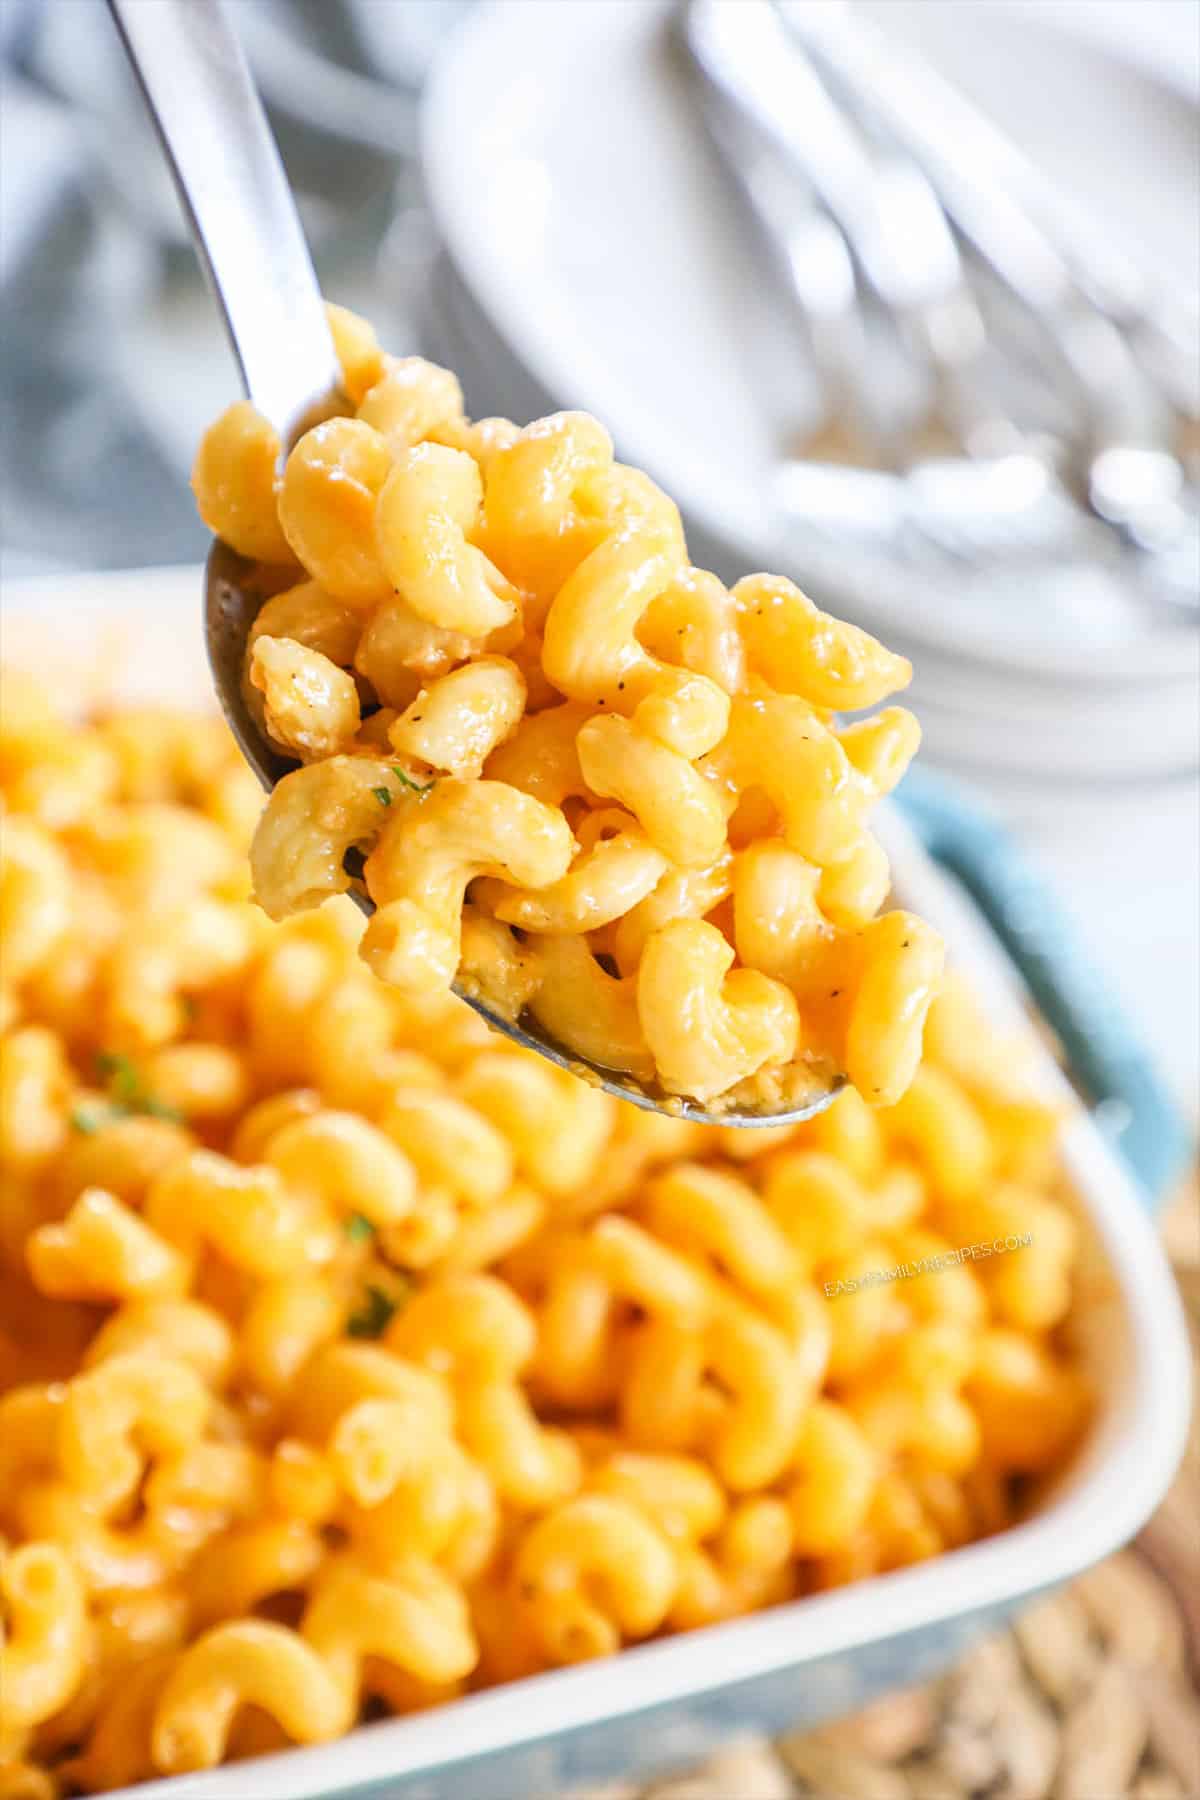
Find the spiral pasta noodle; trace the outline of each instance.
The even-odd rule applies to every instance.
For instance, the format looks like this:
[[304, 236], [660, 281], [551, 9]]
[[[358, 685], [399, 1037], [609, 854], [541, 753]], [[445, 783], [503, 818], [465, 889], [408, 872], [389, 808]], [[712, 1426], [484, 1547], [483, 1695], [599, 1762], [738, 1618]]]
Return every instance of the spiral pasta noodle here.
[[506, 420], [468, 421], [455, 377], [429, 363], [382, 354], [365, 322], [331, 308], [351, 416], [329, 419], [303, 435], [273, 478], [274, 436], [241, 401], [208, 430], [193, 480], [202, 518], [240, 554], [292, 569], [296, 581], [265, 604], [247, 645], [244, 693], [270, 741], [298, 765], [273, 791], [251, 853], [256, 895], [277, 920], [350, 888], [349, 851], [364, 859], [362, 885], [377, 909], [361, 948], [374, 972], [415, 999], [455, 987], [509, 1017], [527, 1013], [568, 1052], [671, 1101], [787, 1110], [847, 1078], [872, 1106], [895, 1102], [918, 1066], [923, 1022], [942, 973], [942, 944], [926, 924], [902, 911], [878, 916], [889, 886], [886, 856], [869, 829], [870, 808], [900, 781], [921, 736], [913, 715], [895, 705], [846, 726], [837, 715], [875, 707], [910, 680], [910, 666], [857, 628], [824, 614], [787, 580], [756, 574], [730, 588], [691, 564], [677, 508], [644, 474], [617, 463], [605, 429], [585, 413], [561, 413], [519, 429]]

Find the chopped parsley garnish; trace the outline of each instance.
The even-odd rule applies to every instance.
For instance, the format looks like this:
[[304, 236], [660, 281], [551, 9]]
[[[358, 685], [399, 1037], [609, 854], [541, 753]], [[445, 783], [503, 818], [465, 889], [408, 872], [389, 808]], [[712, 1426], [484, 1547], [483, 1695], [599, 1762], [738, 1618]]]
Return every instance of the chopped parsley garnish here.
[[[419, 799], [423, 799], [432, 789], [435, 784], [433, 780], [425, 784], [418, 783], [397, 765], [392, 765], [391, 770], [403, 788], [411, 792]], [[372, 787], [371, 792], [380, 804], [385, 807], [391, 807], [396, 796], [390, 788], [384, 785]]]
[[129, 1112], [157, 1118], [168, 1122], [180, 1124], [185, 1122], [185, 1115], [180, 1109], [147, 1093], [141, 1093], [133, 1100], [125, 1104]]
[[112, 1118], [124, 1116], [103, 1103], [97, 1108], [74, 1107], [70, 1115], [71, 1128], [84, 1135], [91, 1135]]
[[70, 1116], [73, 1128], [88, 1135], [107, 1123], [134, 1115], [150, 1116], [174, 1123], [184, 1123], [184, 1115], [175, 1107], [161, 1100], [146, 1087], [144, 1077], [134, 1060], [124, 1053], [100, 1052], [95, 1059], [97, 1072], [107, 1085], [107, 1099], [97, 1108], [76, 1107]]
[[137, 1115], [156, 1117], [174, 1123], [184, 1123], [183, 1115], [176, 1109], [151, 1097], [146, 1097], [143, 1104], [137, 1105], [115, 1100], [101, 1100], [93, 1104], [76, 1106], [69, 1115], [69, 1121], [73, 1130], [83, 1135], [90, 1135], [115, 1122]]
[[427, 795], [435, 785], [435, 781], [432, 780], [425, 784], [421, 784], [415, 781], [399, 766], [393, 765], [392, 770], [403, 786], [420, 797]]
[[124, 1054], [101, 1051], [95, 1056], [97, 1074], [107, 1082], [112, 1098], [119, 1103], [128, 1104], [141, 1088], [141, 1077], [132, 1059]]
[[373, 1339], [380, 1337], [397, 1310], [398, 1303], [379, 1286], [372, 1284], [367, 1287], [364, 1300], [347, 1318], [347, 1332], [351, 1337]]
[[357, 1243], [365, 1242], [373, 1237], [375, 1233], [375, 1228], [371, 1221], [359, 1212], [352, 1212], [347, 1217], [344, 1223], [345, 1236], [352, 1242]]

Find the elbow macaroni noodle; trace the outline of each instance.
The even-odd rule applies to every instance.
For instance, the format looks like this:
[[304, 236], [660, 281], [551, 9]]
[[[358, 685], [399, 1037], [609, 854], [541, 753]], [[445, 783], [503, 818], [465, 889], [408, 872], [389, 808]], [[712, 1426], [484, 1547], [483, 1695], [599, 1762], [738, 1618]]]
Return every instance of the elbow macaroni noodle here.
[[[264, 605], [249, 638], [245, 698], [272, 742], [299, 764], [272, 792], [251, 853], [255, 895], [276, 921], [351, 888], [348, 851], [366, 860], [362, 881], [377, 909], [361, 947], [374, 972], [414, 1000], [457, 987], [514, 1018], [527, 1009], [569, 1054], [719, 1112], [741, 1103], [784, 1109], [847, 1077], [871, 1105], [890, 1105], [910, 1083], [943, 960], [936, 934], [905, 912], [877, 915], [889, 889], [886, 856], [867, 828], [870, 808], [899, 782], [920, 740], [915, 718], [895, 705], [846, 726], [835, 715], [874, 708], [910, 680], [910, 666], [855, 627], [825, 615], [787, 580], [756, 574], [731, 589], [690, 564], [678, 510], [645, 475], [616, 463], [608, 433], [585, 413], [562, 413], [520, 429], [504, 420], [468, 422], [456, 378], [421, 359], [385, 356], [365, 322], [334, 306], [330, 318], [352, 416], [328, 419], [301, 437], [276, 478], [274, 433], [241, 401], [209, 428], [195, 465], [194, 488], [203, 520], [236, 551], [295, 578]], [[16, 880], [37, 882], [36, 849]]]
[[[1062, 1326], [1072, 1298], [1077, 1228], [1058, 1184], [1055, 1114], [1026, 1094], [954, 985], [931, 1008], [926, 1061], [896, 1106], [873, 1109], [851, 1088], [808, 1123], [750, 1134], [640, 1113], [495, 1036], [453, 995], [381, 987], [357, 954], [371, 930], [347, 901], [273, 925], [248, 904], [242, 871], [253, 784], [217, 723], [130, 712], [73, 724], [21, 682], [0, 708], [5, 928], [0, 1105], [0, 1772], [43, 1800], [211, 1766], [227, 1757], [336, 1737], [367, 1712], [414, 1710], [480, 1686], [709, 1624], [935, 1554], [1012, 1521], [1030, 1479], [1058, 1469], [1084, 1428], [1089, 1400]], [[490, 932], [524, 920], [562, 977], [539, 994], [602, 992], [610, 1042], [639, 1067], [638, 994], [662, 952], [691, 968], [728, 1067], [749, 1069], [748, 1043], [805, 1031], [805, 959], [825, 872], [803, 860], [798, 916], [738, 916], [739, 897], [802, 862], [783, 840], [736, 844], [702, 869], [669, 864], [634, 806], [576, 817], [577, 861], [561, 803], [581, 788], [574, 698], [520, 720], [499, 756], [526, 738], [528, 787], [474, 775], [485, 740], [439, 721], [438, 789], [410, 805], [388, 762], [353, 752], [306, 765], [293, 780], [327, 782], [342, 761], [395, 794], [375, 867], [409, 842], [421, 877], [379, 910], [412, 905], [430, 941], [456, 942], [465, 872], [477, 869]], [[514, 490], [525, 508], [521, 592], [546, 602], [618, 507], [640, 533], [647, 489], [619, 490], [600, 441], [565, 427], [493, 441], [488, 458], [554, 456], [542, 500], [510, 470], [482, 541], [499, 557]], [[767, 625], [739, 637], [731, 597], [672, 563], [679, 545], [663, 532], [674, 587], [654, 597], [653, 652], [620, 651], [642, 694], [695, 721], [679, 671], [660, 684], [658, 645], [685, 620], [689, 676], [778, 656]], [[853, 642], [818, 637], [822, 702], [871, 690]], [[633, 904], [617, 918], [614, 976], [588, 952], [584, 928], [612, 913], [610, 885]], [[482, 696], [514, 679], [501, 652], [440, 676]], [[732, 896], [734, 933], [757, 932], [757, 965], [727, 970], [732, 947], [707, 915]], [[287, 611], [345, 649], [348, 613], [291, 597]], [[420, 380], [397, 379], [387, 441], [423, 423]], [[868, 934], [837, 950], [893, 1000], [896, 957], [873, 963]], [[360, 837], [360, 789], [322, 799], [333, 836]], [[586, 507], [570, 483], [587, 443], [610, 487]], [[1021, 1254], [956, 1262], [956, 1247], [1029, 1232]], [[296, 882], [333, 892], [336, 866], [297, 846]], [[773, 583], [756, 591], [805, 623], [806, 606]], [[61, 771], [86, 771], [87, 810], [72, 804]], [[676, 1055], [667, 1005], [649, 1037]], [[931, 1271], [884, 1284], [870, 1276], [900, 1264]], [[595, 696], [595, 670], [570, 679]]]

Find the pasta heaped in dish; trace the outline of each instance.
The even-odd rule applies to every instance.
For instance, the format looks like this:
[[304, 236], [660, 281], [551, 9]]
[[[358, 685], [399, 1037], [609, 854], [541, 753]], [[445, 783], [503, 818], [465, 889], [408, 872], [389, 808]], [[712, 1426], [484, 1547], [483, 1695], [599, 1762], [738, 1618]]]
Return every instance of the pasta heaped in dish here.
[[[498, 1038], [442, 986], [417, 995], [376, 982], [357, 954], [363, 922], [347, 899], [276, 925], [249, 901], [245, 849], [260, 798], [220, 724], [143, 709], [72, 723], [25, 682], [1, 702], [0, 987], [0, 1796], [93, 1792], [343, 1733], [364, 1716], [415, 1711], [484, 1685], [697, 1627], [921, 1559], [1006, 1526], [1035, 1478], [1061, 1465], [1087, 1419], [1087, 1389], [1061, 1329], [1072, 1296], [1076, 1224], [1058, 1189], [1055, 1113], [1028, 1096], [955, 987], [932, 1004], [927, 1060], [896, 1107], [871, 1110], [852, 1089], [805, 1125], [746, 1133], [641, 1113]], [[726, 878], [673, 862], [615, 927], [630, 954], [674, 928], [691, 936]], [[504, 908], [580, 905], [576, 889], [509, 885], [463, 934], [498, 934]], [[612, 837], [578, 837], [611, 846], [604, 882], [637, 886], [649, 840], [628, 814]], [[547, 712], [532, 714], [543, 783], [568, 781], [573, 742]], [[727, 879], [770, 882], [779, 847], [756, 846]], [[311, 605], [332, 642], [346, 622], [330, 602], [292, 599], [291, 619]], [[548, 527], [521, 578], [568, 553]], [[585, 938], [551, 933], [568, 986]], [[462, 679], [492, 684], [491, 664], [466, 664]]]

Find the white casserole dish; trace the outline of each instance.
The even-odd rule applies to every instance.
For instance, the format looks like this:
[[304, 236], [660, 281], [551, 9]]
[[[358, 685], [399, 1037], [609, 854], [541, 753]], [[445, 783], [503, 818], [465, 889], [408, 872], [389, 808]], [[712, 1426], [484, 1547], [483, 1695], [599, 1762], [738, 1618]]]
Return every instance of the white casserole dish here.
[[[1032, 1518], [1000, 1535], [916, 1566], [732, 1623], [632, 1649], [611, 1660], [555, 1672], [467, 1698], [434, 1711], [360, 1728], [340, 1742], [123, 1790], [128, 1800], [337, 1800], [373, 1794], [385, 1800], [518, 1800], [686, 1762], [733, 1733], [811, 1723], [853, 1709], [885, 1687], [918, 1680], [954, 1658], [971, 1639], [1038, 1592], [1069, 1578], [1131, 1538], [1162, 1498], [1182, 1453], [1190, 1410], [1188, 1342], [1177, 1294], [1147, 1211], [1147, 1199], [1086, 1111], [1079, 1111], [1065, 1133], [1064, 1154], [1086, 1233], [1079, 1337], [1100, 1398], [1097, 1417], [1079, 1456]], [[64, 576], [11, 585], [4, 591], [3, 657], [51, 668], [63, 693], [211, 705], [201, 639], [199, 569]], [[1000, 1024], [1022, 1010], [1021, 984], [979, 916], [928, 857], [898, 811], [882, 822], [900, 896], [946, 931], [956, 963], [970, 975]], [[1064, 1080], [1047, 1056], [1045, 1081], [1061, 1090]]]

